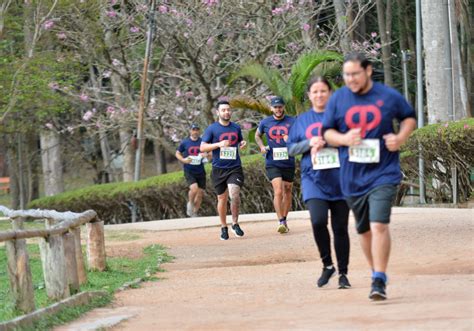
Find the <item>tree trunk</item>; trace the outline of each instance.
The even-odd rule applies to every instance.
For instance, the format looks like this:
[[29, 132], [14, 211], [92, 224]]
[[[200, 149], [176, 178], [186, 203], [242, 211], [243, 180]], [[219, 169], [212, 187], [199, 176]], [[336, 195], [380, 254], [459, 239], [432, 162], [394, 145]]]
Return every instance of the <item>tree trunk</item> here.
[[129, 130], [121, 128], [119, 132], [121, 145], [121, 150], [124, 156], [123, 169], [123, 182], [130, 182], [134, 180], [134, 176], [135, 148], [132, 143], [134, 140], [132, 134]]
[[40, 134], [41, 147], [44, 185], [44, 192], [46, 196], [50, 196], [64, 192], [63, 173], [60, 140], [59, 134], [53, 131], [42, 131]]
[[[385, 10], [384, 1], [382, 0], [376, 0], [377, 18], [379, 30], [382, 46], [382, 58], [384, 73], [384, 80], [385, 84], [389, 86], [393, 86], [393, 82], [391, 66], [391, 27], [387, 23], [392, 21], [385, 18], [387, 14]], [[391, 14], [391, 0], [387, 0], [387, 11]]]
[[349, 35], [345, 32], [347, 32], [347, 20], [346, 5], [344, 0], [334, 0], [334, 5], [336, 16], [337, 25], [340, 37], [340, 46], [344, 54], [351, 50]]
[[167, 173], [166, 153], [162, 145], [161, 144], [157, 138], [154, 142], [154, 149], [155, 161], [157, 168], [157, 173], [158, 175], [162, 174]]
[[[449, 33], [448, 9], [445, 1], [432, 1], [424, 0], [421, 2], [423, 31], [423, 41], [425, 57], [425, 68], [428, 114], [428, 123], [430, 124], [463, 118], [467, 113], [467, 98], [464, 79], [462, 75], [460, 61], [457, 31], [455, 28], [455, 18], [454, 11], [451, 12], [452, 26], [451, 37]], [[454, 44], [450, 45], [450, 37], [452, 38]], [[449, 71], [448, 68], [452, 68], [453, 72]], [[452, 61], [448, 60], [452, 57]]]

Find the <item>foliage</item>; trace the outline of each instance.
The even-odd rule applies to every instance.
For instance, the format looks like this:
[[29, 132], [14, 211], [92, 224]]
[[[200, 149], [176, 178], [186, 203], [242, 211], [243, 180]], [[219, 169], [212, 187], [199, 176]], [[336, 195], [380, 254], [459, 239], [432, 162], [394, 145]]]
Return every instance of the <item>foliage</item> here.
[[[66, 308], [58, 314], [52, 317], [48, 317], [42, 320], [34, 328], [43, 330], [76, 318], [81, 314], [96, 307], [105, 305], [111, 301], [114, 292], [126, 283], [133, 281], [138, 278], [145, 280], [155, 280], [154, 273], [164, 270], [159, 268], [159, 264], [170, 261], [173, 258], [166, 254], [164, 248], [158, 245], [153, 245], [145, 248], [142, 257], [135, 259], [120, 257], [108, 257], [107, 262], [107, 269], [103, 272], [88, 272], [88, 282], [81, 287], [81, 291], [88, 291], [105, 290], [110, 294], [104, 298], [97, 299], [88, 305], [79, 307]], [[28, 251], [30, 258], [30, 263], [35, 291], [35, 303], [37, 308], [43, 307], [51, 304], [46, 295], [40, 258], [38, 245], [28, 244]], [[7, 300], [1, 300], [0, 307], [0, 321], [5, 321], [13, 318], [17, 316], [18, 312], [14, 311], [10, 297], [10, 293], [8, 276], [6, 268], [0, 270], [0, 295]], [[0, 247], [0, 265], [6, 266], [6, 255], [4, 247]]]
[[[470, 177], [474, 164], [474, 119], [470, 118], [461, 121], [429, 125], [415, 131], [403, 147], [402, 158], [402, 166], [406, 177], [412, 182], [416, 182], [418, 177], [418, 158], [421, 154], [425, 163], [425, 180], [428, 191], [428, 196], [435, 202], [452, 202], [452, 170], [456, 169], [458, 173], [457, 179], [458, 183], [458, 197], [460, 202], [468, 200], [472, 194], [473, 189]], [[422, 149], [417, 149], [419, 145]]]
[[[279, 70], [261, 64], [256, 62], [252, 62], [245, 65], [233, 74], [230, 79], [230, 84], [241, 77], [251, 77], [264, 84], [273, 95], [280, 96], [285, 100], [285, 108], [288, 113], [292, 115], [298, 114], [302, 112], [307, 108], [304, 103], [307, 82], [312, 74], [325, 76], [333, 79], [340, 74], [342, 60], [342, 56], [334, 51], [317, 51], [307, 52], [299, 57], [291, 68], [291, 73], [286, 80]], [[240, 97], [230, 100], [233, 107], [245, 108], [255, 110], [265, 113], [270, 113], [268, 105], [263, 111], [261, 109], [264, 102], [248, 97]]]

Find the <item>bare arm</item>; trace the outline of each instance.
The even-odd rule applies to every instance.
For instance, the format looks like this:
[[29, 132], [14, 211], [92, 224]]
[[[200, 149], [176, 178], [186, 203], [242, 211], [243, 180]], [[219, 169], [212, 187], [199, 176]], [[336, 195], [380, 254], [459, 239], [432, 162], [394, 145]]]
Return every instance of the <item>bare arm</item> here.
[[391, 133], [383, 136], [387, 149], [392, 152], [398, 151], [402, 145], [406, 142], [410, 135], [416, 127], [416, 119], [412, 118], [405, 118], [400, 124], [400, 131], [396, 134]]
[[262, 135], [258, 129], [257, 128], [255, 135], [255, 141], [259, 147], [261, 153], [264, 154], [266, 153], [266, 148], [261, 137], [261, 135]]
[[361, 128], [352, 129], [345, 133], [341, 133], [334, 129], [327, 129], [324, 133], [324, 138], [328, 144], [335, 147], [344, 146], [352, 146], [360, 144], [361, 136]]
[[181, 162], [185, 164], [188, 164], [192, 162], [193, 161], [189, 158], [184, 158], [182, 154], [178, 151], [176, 151], [175, 155], [177, 159]]
[[226, 147], [230, 145], [230, 144], [229, 140], [222, 140], [222, 141], [214, 143], [210, 143], [202, 142], [200, 147], [200, 151], [203, 152], [210, 152], [214, 150], [222, 147]]

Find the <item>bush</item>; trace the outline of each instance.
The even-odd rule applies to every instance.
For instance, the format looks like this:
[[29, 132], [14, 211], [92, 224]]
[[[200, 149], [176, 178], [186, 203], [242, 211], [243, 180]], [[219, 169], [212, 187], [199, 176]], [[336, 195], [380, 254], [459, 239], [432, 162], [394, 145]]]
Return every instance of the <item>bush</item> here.
[[[125, 223], [131, 221], [131, 212], [133, 203], [138, 209], [138, 220], [145, 221], [186, 217], [185, 210], [188, 194], [188, 187], [181, 171], [148, 178], [134, 183], [112, 183], [92, 186], [36, 200], [30, 203], [29, 208], [35, 208], [54, 209], [60, 211], [70, 211], [81, 212], [88, 209], [94, 209], [106, 224]], [[264, 158], [259, 155], [250, 155], [242, 158], [245, 177], [245, 183], [242, 193], [241, 213], [260, 213], [273, 211], [273, 197], [272, 188], [265, 175]], [[217, 215], [216, 203], [217, 199], [209, 177], [211, 168], [210, 164], [205, 166], [208, 178], [206, 191], [204, 195], [200, 215], [205, 216]], [[294, 211], [303, 209], [300, 197], [299, 180], [295, 184], [293, 200]]]
[[[424, 177], [427, 190], [427, 198], [433, 202], [451, 202], [453, 189], [452, 181], [452, 170], [457, 169], [458, 201], [463, 202], [468, 200], [472, 193], [472, 185], [470, 176], [474, 165], [474, 119], [471, 118], [454, 122], [435, 124], [426, 126], [415, 131], [407, 142], [403, 147], [401, 156], [402, 168], [407, 179], [412, 182], [418, 182], [418, 157], [421, 155], [425, 163]], [[421, 145], [421, 149], [417, 148]]]

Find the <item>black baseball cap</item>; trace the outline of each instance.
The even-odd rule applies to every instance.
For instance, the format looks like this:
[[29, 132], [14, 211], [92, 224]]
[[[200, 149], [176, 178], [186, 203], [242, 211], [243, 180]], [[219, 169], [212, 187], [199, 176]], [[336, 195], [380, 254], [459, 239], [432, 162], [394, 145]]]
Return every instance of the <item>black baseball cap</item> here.
[[275, 97], [271, 99], [271, 105], [272, 107], [277, 106], [284, 106], [285, 104], [284, 100], [282, 99], [284, 98], [279, 97]]
[[193, 130], [200, 130], [200, 128], [198, 124], [194, 123], [192, 125], [191, 123], [190, 129]]

